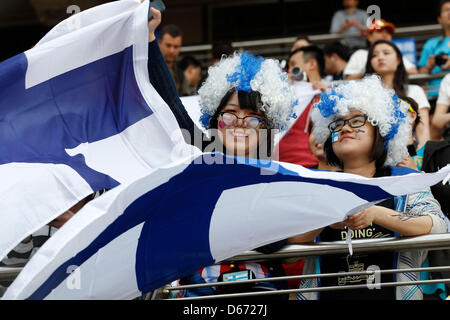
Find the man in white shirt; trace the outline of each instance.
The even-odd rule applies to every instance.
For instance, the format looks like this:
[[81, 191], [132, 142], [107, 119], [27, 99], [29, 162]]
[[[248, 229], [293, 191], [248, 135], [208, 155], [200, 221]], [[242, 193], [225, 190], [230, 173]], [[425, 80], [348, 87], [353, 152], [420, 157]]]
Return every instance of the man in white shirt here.
[[[367, 61], [368, 55], [368, 50], [364, 49], [359, 49], [352, 54], [344, 71], [344, 77], [346, 80], [361, 79], [365, 73], [365, 69]], [[371, 25], [367, 30], [367, 39], [371, 45], [378, 40], [383, 40], [392, 41], [392, 36], [395, 31], [395, 27], [393, 24], [382, 19], [377, 20], [373, 20]], [[403, 62], [405, 66], [406, 71], [410, 74], [414, 74], [418, 73], [416, 66], [410, 62], [407, 58], [403, 57]]]

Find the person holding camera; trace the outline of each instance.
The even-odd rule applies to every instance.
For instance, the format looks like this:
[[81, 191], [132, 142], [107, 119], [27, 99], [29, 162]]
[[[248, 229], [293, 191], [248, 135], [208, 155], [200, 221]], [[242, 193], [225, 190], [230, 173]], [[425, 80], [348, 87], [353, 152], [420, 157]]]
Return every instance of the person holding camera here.
[[290, 52], [287, 62], [287, 69], [289, 80], [293, 83], [296, 81], [307, 81], [313, 84], [314, 89], [326, 90], [326, 86], [322, 80], [325, 74], [325, 62], [323, 52], [318, 46], [311, 45], [309, 46], [304, 46], [296, 49]]
[[309, 134], [307, 129], [310, 121], [310, 113], [314, 104], [320, 97], [320, 92], [325, 91], [327, 86], [322, 80], [324, 73], [325, 63], [322, 50], [314, 45], [297, 48], [290, 53], [287, 62], [287, 70], [289, 79], [294, 86], [298, 88], [298, 92], [303, 96], [311, 96], [311, 100], [305, 104], [304, 109], [296, 111], [298, 117], [280, 141], [277, 146], [280, 161], [298, 164], [308, 168], [318, 165], [318, 161], [311, 151], [309, 145]]
[[[447, 72], [450, 68], [450, 59], [447, 58], [450, 54], [450, 0], [441, 0], [438, 9], [438, 15], [437, 20], [443, 29], [443, 35], [427, 40], [423, 48], [418, 65], [419, 67], [419, 73], [426, 74], [433, 74]], [[430, 88], [428, 91], [428, 98], [434, 103], [438, 97], [439, 87], [442, 79], [433, 79], [428, 82]]]

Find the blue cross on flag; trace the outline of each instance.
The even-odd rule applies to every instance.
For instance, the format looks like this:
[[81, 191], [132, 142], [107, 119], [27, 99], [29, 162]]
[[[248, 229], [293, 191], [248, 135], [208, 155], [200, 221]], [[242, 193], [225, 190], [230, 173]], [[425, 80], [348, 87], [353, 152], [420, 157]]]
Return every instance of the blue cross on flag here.
[[148, 29], [147, 24], [148, 2], [127, 0], [109, 3], [75, 14], [52, 29], [34, 48], [0, 63], [0, 175], [2, 179], [0, 186], [0, 211], [6, 219], [0, 223], [0, 259], [4, 257], [17, 243], [71, 207], [80, 200], [98, 190], [114, 188], [121, 183], [130, 182], [177, 158], [172, 151], [175, 145], [185, 146], [179, 127], [171, 111], [149, 82], [147, 67], [148, 43]]

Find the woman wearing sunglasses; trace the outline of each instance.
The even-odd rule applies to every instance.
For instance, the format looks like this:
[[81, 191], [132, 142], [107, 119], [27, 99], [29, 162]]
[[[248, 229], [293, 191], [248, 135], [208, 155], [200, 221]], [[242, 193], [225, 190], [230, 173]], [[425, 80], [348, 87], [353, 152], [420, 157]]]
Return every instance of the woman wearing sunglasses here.
[[[378, 76], [369, 76], [360, 81], [351, 81], [323, 94], [311, 117], [315, 125], [313, 132], [317, 141], [324, 144], [325, 156], [329, 164], [339, 167], [344, 172], [370, 178], [406, 174], [412, 172], [409, 168], [395, 166], [408, 156], [407, 146], [411, 133], [411, 119], [408, 113], [408, 105], [400, 100], [392, 89], [385, 88]], [[368, 208], [349, 217], [344, 221], [297, 237], [297, 242], [310, 242], [320, 235], [320, 241], [335, 241], [346, 240], [349, 236], [356, 240], [391, 237], [399, 235], [406, 236], [416, 236], [431, 233], [446, 233], [446, 224], [439, 204], [433, 197], [429, 189], [422, 192], [384, 201]], [[305, 263], [304, 273], [326, 273], [420, 267], [426, 256], [425, 252], [418, 250], [397, 252], [377, 252], [368, 254], [342, 255], [329, 255], [314, 259], [309, 259]], [[365, 275], [349, 275], [335, 278], [322, 278], [319, 282], [315, 280], [302, 281], [302, 287], [363, 285], [364, 289], [336, 290], [318, 293], [299, 293], [298, 299], [381, 299], [385, 300], [398, 299], [422, 299], [421, 286], [414, 285], [380, 288], [376, 290], [369, 290], [364, 287], [371, 280]], [[381, 275], [381, 282], [411, 281], [419, 278], [419, 273], [415, 272]]]

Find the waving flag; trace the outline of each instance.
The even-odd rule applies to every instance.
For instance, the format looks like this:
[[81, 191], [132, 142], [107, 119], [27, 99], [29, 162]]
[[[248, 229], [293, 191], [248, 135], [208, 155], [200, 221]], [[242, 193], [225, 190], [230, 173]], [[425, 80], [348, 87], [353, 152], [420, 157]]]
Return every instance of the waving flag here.
[[[295, 82], [293, 86], [295, 93], [297, 97], [297, 102], [294, 108], [293, 113], [300, 117], [310, 102], [316, 94], [320, 93], [320, 90], [313, 89], [312, 84], [308, 82]], [[197, 95], [193, 96], [186, 96], [180, 98], [188, 113], [198, 128], [202, 129], [204, 133], [208, 135], [208, 131], [204, 128], [200, 122], [201, 113], [200, 102], [200, 97]], [[276, 146], [279, 142], [294, 124], [298, 118], [291, 118], [286, 129], [282, 131], [276, 133], [274, 137], [274, 142]]]
[[398, 195], [416, 192], [440, 181], [450, 173], [450, 165], [433, 174], [415, 173], [399, 176], [372, 179], [341, 173], [312, 171], [296, 165], [274, 162], [246, 164], [244, 159], [227, 157], [222, 154], [204, 154], [199, 158], [191, 158], [170, 167], [160, 169], [130, 184], [123, 184], [89, 203], [67, 223], [37, 252], [5, 294], [3, 299], [130, 299], [158, 288], [198, 269], [233, 256], [256, 247], [344, 220], [347, 215], [357, 212], [381, 200]]
[[183, 144], [183, 139], [176, 121], [170, 110], [149, 82], [147, 68], [148, 42], [148, 30], [147, 26], [148, 2], [125, 0], [102, 5], [72, 16], [55, 27], [33, 48], [0, 64], [0, 190], [1, 197], [0, 208], [2, 219], [0, 226], [0, 259], [4, 257], [17, 243], [71, 207], [86, 196], [100, 189], [111, 189], [122, 183], [132, 181], [177, 158], [172, 151], [175, 145]]

